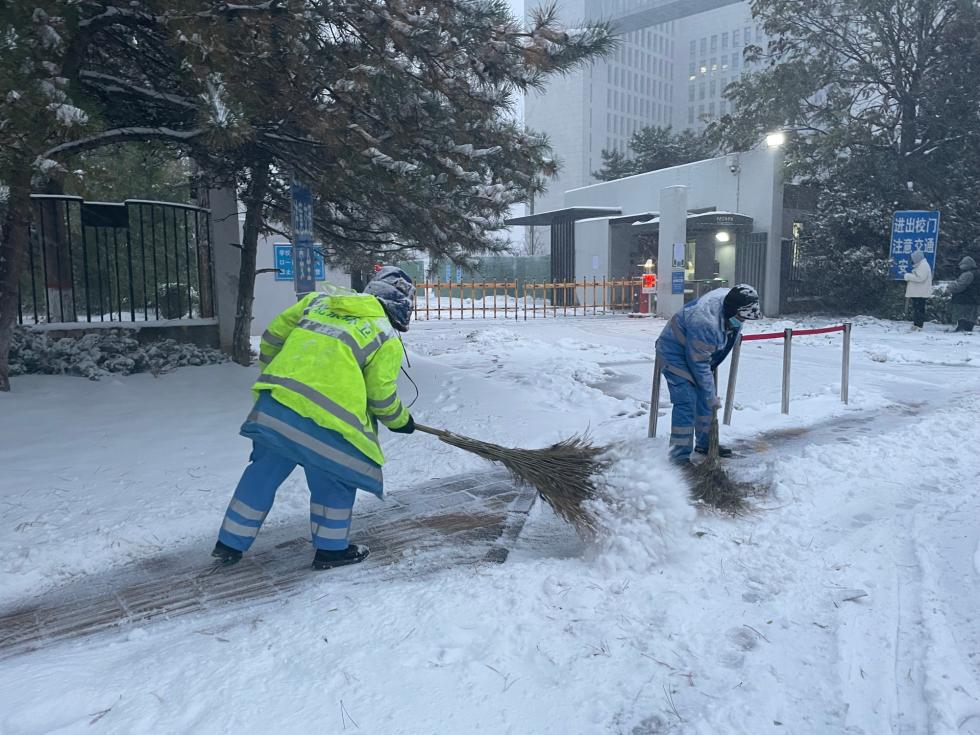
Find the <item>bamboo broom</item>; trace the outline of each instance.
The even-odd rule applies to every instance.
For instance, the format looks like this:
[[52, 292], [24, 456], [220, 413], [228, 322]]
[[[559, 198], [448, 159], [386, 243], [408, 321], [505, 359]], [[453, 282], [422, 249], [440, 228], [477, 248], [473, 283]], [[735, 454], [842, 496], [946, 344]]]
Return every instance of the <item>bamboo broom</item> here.
[[509, 448], [456, 434], [446, 430], [416, 424], [415, 429], [435, 436], [444, 442], [504, 466], [516, 482], [534, 488], [542, 499], [564, 520], [571, 523], [585, 537], [592, 537], [596, 531], [596, 522], [585, 506], [585, 502], [597, 498], [599, 492], [598, 475], [609, 466], [609, 461], [601, 457], [606, 448], [594, 445], [585, 435], [577, 435], [542, 449]]
[[744, 508], [747, 489], [744, 485], [733, 481], [721, 467], [719, 452], [719, 427], [717, 415], [718, 411], [715, 407], [712, 416], [712, 420], [709, 432], [709, 445], [705, 460], [698, 464], [692, 466], [688, 472], [692, 498], [718, 509], [735, 515]]

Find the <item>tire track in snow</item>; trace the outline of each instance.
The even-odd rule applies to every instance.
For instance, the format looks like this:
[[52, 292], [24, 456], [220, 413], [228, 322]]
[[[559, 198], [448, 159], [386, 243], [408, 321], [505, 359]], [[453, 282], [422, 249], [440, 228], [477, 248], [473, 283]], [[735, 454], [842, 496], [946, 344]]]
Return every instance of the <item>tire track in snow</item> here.
[[[867, 733], [868, 722], [882, 726], [869, 731], [907, 734], [931, 732], [980, 733], [980, 700], [977, 696], [980, 652], [974, 651], [972, 666], [963, 659], [963, 641], [976, 646], [975, 626], [961, 614], [949, 614], [960, 594], [952, 582], [942, 583], [933, 568], [938, 557], [960, 571], [946, 576], [962, 582], [964, 568], [970, 578], [974, 535], [967, 550], [942, 551], [943, 541], [959, 530], [965, 519], [953, 524], [950, 519], [964, 504], [976, 508], [978, 495], [970, 480], [980, 471], [975, 457], [945, 448], [967, 446], [980, 400], [967, 393], [916, 407], [889, 407], [870, 416], [845, 417], [806, 429], [767, 436], [763, 446], [780, 450], [778, 459], [771, 462], [770, 473], [777, 485], [824, 489], [828, 497], [813, 497], [821, 545], [844, 560], [838, 567], [846, 572], [845, 578], [867, 586], [871, 594], [865, 601], [837, 604], [837, 639], [841, 695], [848, 706], [847, 733]], [[908, 468], [918, 460], [933, 480], [928, 484], [910, 484]]]

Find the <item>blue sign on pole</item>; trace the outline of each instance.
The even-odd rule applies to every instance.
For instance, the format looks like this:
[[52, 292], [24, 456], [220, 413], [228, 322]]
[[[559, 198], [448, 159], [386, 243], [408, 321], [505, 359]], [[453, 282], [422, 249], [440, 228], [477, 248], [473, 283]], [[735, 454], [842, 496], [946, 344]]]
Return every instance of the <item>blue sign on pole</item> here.
[[315, 279], [313, 249], [313, 201], [311, 189], [294, 175], [291, 188], [292, 207], [291, 212], [294, 288], [298, 297], [315, 291]]
[[893, 216], [891, 233], [890, 256], [891, 264], [890, 273], [893, 280], [904, 280], [904, 275], [915, 267], [911, 259], [914, 252], [922, 252], [931, 269], [935, 271], [935, 260], [938, 243], [940, 211], [896, 211]]
[[[285, 243], [278, 243], [273, 245], [275, 266], [276, 270], [275, 281], [294, 281], [294, 274], [292, 245]], [[314, 280], [319, 281], [325, 280], [325, 263], [322, 255], [317, 249], [318, 245], [314, 244]]]
[[684, 294], [684, 270], [673, 270], [671, 276], [671, 294]]

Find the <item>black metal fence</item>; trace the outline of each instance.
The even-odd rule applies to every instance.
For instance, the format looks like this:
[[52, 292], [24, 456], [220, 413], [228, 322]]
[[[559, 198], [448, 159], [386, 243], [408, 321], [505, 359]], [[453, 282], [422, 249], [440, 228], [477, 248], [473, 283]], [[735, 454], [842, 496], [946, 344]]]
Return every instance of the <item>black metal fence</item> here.
[[18, 322], [25, 323], [140, 321], [209, 318], [214, 316], [213, 267], [209, 210], [183, 204], [137, 200], [120, 203], [87, 202], [77, 197], [58, 195], [32, 195], [33, 217], [27, 267], [21, 281]]

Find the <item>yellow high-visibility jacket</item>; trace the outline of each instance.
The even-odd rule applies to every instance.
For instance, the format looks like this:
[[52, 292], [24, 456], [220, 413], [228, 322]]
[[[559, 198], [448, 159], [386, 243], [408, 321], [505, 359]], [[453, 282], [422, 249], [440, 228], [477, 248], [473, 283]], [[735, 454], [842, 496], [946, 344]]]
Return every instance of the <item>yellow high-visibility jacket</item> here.
[[369, 294], [333, 295], [314, 292], [284, 311], [272, 321], [261, 340], [259, 361], [262, 373], [253, 388], [257, 397], [265, 391], [276, 401], [325, 428], [339, 433], [366, 456], [381, 465], [384, 461], [376, 430], [378, 420], [393, 429], [407, 425], [410, 415], [398, 397], [396, 381], [404, 354], [403, 346], [378, 300]]

